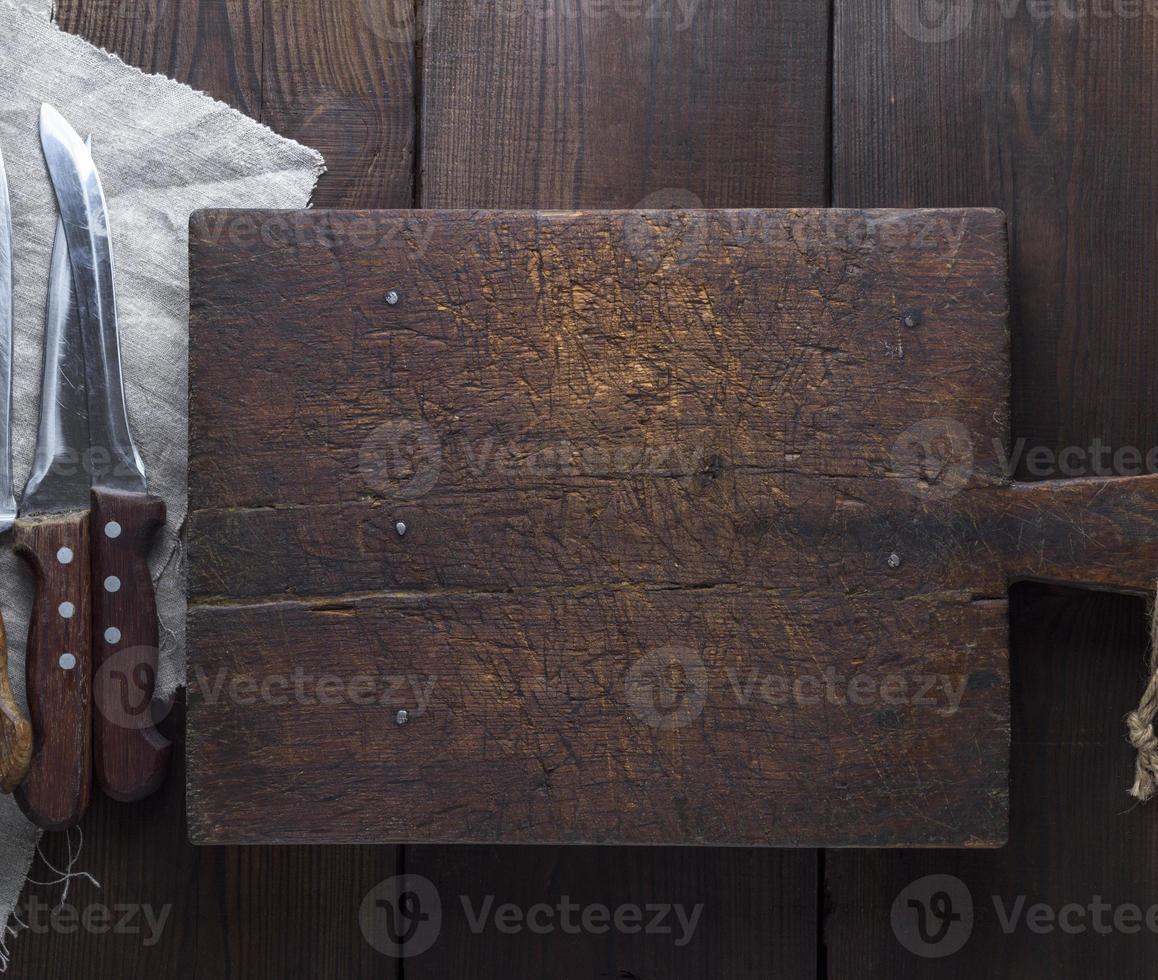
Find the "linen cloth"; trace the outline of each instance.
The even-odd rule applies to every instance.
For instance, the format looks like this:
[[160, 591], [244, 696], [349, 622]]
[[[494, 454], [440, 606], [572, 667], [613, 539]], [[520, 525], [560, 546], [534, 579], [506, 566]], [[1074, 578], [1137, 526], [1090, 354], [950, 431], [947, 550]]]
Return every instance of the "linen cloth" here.
[[[186, 516], [187, 441], [188, 217], [196, 208], [306, 208], [324, 164], [320, 154], [276, 134], [231, 108], [161, 76], [145, 74], [78, 38], [64, 33], [51, 22], [51, 0], [37, 0], [33, 6], [13, 0], [0, 0], [0, 144], [9, 178], [14, 224], [15, 283], [13, 452], [18, 484], [26, 478], [33, 452], [38, 410], [44, 313], [50, 252], [56, 223], [56, 205], [39, 144], [38, 119], [41, 102], [51, 102], [83, 136], [89, 135], [108, 201], [114, 246], [125, 389], [131, 424], [152, 492], [166, 499], [169, 520], [150, 559], [157, 591], [161, 646], [158, 693], [169, 698], [184, 681], [185, 576], [180, 534]], [[0, 925], [8, 923], [28, 875], [39, 835], [10, 797], [0, 796]], [[24, 648], [33, 583], [6, 540], [0, 543], [0, 604], [8, 629], [11, 680], [19, 698], [24, 698]], [[8, 963], [2, 942], [14, 933], [0, 928], [0, 970]]]

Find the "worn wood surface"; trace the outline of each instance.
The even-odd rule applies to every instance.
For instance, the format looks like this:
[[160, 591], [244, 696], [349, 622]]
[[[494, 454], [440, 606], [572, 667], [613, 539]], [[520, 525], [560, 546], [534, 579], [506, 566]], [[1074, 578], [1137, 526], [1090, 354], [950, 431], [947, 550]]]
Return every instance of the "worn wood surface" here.
[[157, 732], [153, 720], [153, 704], [159, 647], [159, 631], [155, 595], [147, 559], [153, 536], [165, 523], [166, 505], [160, 497], [94, 487], [91, 514], [93, 677], [93, 734], [94, 772], [101, 790], [114, 799], [130, 803], [154, 793], [166, 776], [172, 749], [171, 743]]
[[[895, 552], [904, 560], [889, 573], [889, 590], [951, 589], [968, 579], [977, 595], [1001, 596], [1011, 582], [1038, 581], [1148, 594], [1158, 560], [1158, 517], [1151, 505], [1158, 494], [1158, 476], [1077, 479], [1031, 483], [988, 483], [962, 488], [956, 498], [937, 506], [914, 506], [891, 486], [837, 477], [819, 486], [799, 475], [716, 472], [711, 495], [692, 485], [703, 473], [698, 469], [689, 475], [633, 484], [629, 490], [606, 487], [607, 478], [564, 480], [535, 489], [520, 487], [500, 500], [488, 493], [329, 504], [309, 508], [265, 506], [205, 510], [195, 516], [197, 558], [191, 569], [193, 591], [205, 602], [302, 599], [392, 590], [486, 589], [499, 573], [513, 587], [618, 586], [625, 578], [653, 588], [733, 585], [739, 567], [748, 583], [775, 590], [786, 581], [779, 554], [790, 548], [804, 566], [823, 567], [832, 581], [873, 580], [882, 556]], [[649, 524], [659, 514], [680, 532], [657, 538]], [[738, 501], [753, 502], [734, 524], [720, 519]], [[509, 528], [502, 539], [479, 540], [478, 528]], [[563, 541], [557, 529], [578, 508], [581, 516]], [[343, 527], [342, 540], [332, 540], [320, 529]], [[400, 520], [408, 528], [401, 538], [395, 527]]]
[[[247, 213], [210, 211], [196, 217], [191, 245], [193, 360], [191, 490], [193, 510], [454, 496], [510, 489], [743, 469], [756, 475], [885, 478], [901, 435], [944, 414], [975, 444], [975, 478], [999, 478], [1008, 399], [1004, 220], [998, 212], [751, 211], [563, 214], [516, 212]], [[231, 225], [292, 220], [287, 247], [247, 246]], [[239, 365], [261, 345], [261, 363]], [[305, 444], [322, 447], [303, 461], [299, 449]], [[384, 302], [387, 289], [401, 297], [396, 307]], [[229, 388], [219, 381], [234, 363]]]
[[[199, 842], [334, 840], [843, 844], [994, 843], [1004, 839], [1007, 726], [1004, 566], [975, 557], [1003, 552], [986, 534], [985, 499], [909, 469], [908, 456], [955, 434], [979, 447], [962, 479], [974, 489], [998, 484], [1008, 385], [1004, 216], [996, 212], [703, 211], [627, 213], [468, 212], [300, 214], [288, 248], [246, 247], [220, 227], [251, 216], [217, 211], [194, 217], [191, 245], [191, 668], [206, 675], [190, 692], [191, 830]], [[958, 704], [794, 696], [773, 709], [744, 697], [743, 679], [757, 671], [794, 685], [848, 673], [867, 689], [889, 674], [908, 684], [951, 676], [973, 693]], [[432, 689], [429, 703], [240, 700], [227, 694], [235, 682], [286, 679], [300, 669], [308, 676], [419, 678]], [[661, 705], [650, 686], [683, 669], [689, 717]], [[378, 510], [380, 533], [352, 535], [340, 505]], [[279, 556], [269, 548], [269, 511], [286, 516]], [[952, 418], [953, 433], [925, 434], [931, 412]], [[912, 785], [936, 788], [926, 801], [897, 802]], [[366, 249], [405, 220], [393, 249]], [[421, 449], [400, 472], [397, 458], [416, 435]], [[392, 726], [386, 706], [411, 710], [410, 724]]]
[[26, 672], [29, 715], [33, 733], [33, 753], [28, 773], [16, 792], [16, 800], [28, 818], [45, 830], [64, 830], [77, 824], [88, 808], [92, 785], [91, 693], [92, 671], [90, 620], [89, 512], [19, 518], [13, 532], [15, 550], [31, 565], [37, 583], [26, 644]]
[[[581, 595], [347, 600], [316, 608], [295, 605], [198, 611], [190, 622], [196, 687], [190, 690], [190, 830], [197, 843], [334, 841], [744, 843], [792, 845], [937, 843], [983, 845], [1002, 841], [1006, 814], [1007, 699], [1005, 602], [850, 602], [833, 609], [795, 593], [724, 587], [643, 595], [611, 589]], [[234, 683], [260, 684], [286, 679], [270, 699], [230, 693]], [[913, 785], [936, 787], [935, 798], [897, 807]], [[300, 670], [310, 686], [299, 700], [288, 680]], [[400, 706], [411, 713], [408, 725], [393, 724]], [[335, 678], [324, 692], [313, 692], [321, 678]]]
[[[183, 833], [183, 782], [178, 775], [153, 799], [129, 808], [98, 797], [84, 825], [89, 843], [82, 864], [105, 885], [101, 892], [74, 881], [72, 902], [174, 902], [161, 942], [146, 948], [137, 934], [25, 933], [12, 943], [16, 976], [282, 977], [293, 971], [319, 976], [446, 976], [448, 963], [477, 977], [507, 977], [523, 962], [541, 974], [588, 956], [602, 973], [702, 977], [709, 970], [686, 966], [705, 942], [726, 955], [732, 976], [976, 976], [979, 971], [1017, 977], [1150, 977], [1154, 954], [1148, 936], [978, 933], [958, 957], [923, 961], [898, 946], [887, 911], [898, 890], [919, 874], [956, 869], [978, 896], [1029, 894], [1056, 905], [1113, 894], [1147, 907], [1153, 900], [1151, 813], [1120, 796], [1133, 764], [1119, 727], [1142, 685], [1145, 617], [1139, 600], [1021, 586], [1011, 596], [1016, 699], [1011, 847], [995, 852], [866, 855], [856, 887], [833, 863], [863, 860], [851, 852], [833, 852], [819, 868], [814, 851], [705, 852], [693, 849], [407, 848], [408, 868], [441, 881], [446, 867], [471, 882], [545, 881], [548, 894], [600, 894], [615, 880], [627, 881], [632, 897], [665, 900], [667, 875], [682, 874], [709, 908], [685, 960], [646, 936], [475, 933], [456, 919], [428, 954], [395, 964], [370, 949], [356, 929], [356, 906], [367, 888], [403, 868], [389, 848], [190, 848]], [[856, 60], [856, 74], [835, 77], [836, 204], [874, 206], [998, 205], [1010, 214], [1013, 252], [1014, 436], [1040, 432], [1051, 448], [1087, 444], [1090, 436], [1155, 445], [1150, 318], [1152, 308], [1149, 163], [1153, 33], [1144, 18], [1036, 18], [1021, 4], [1005, 24], [988, 5], [968, 5], [974, 19], [961, 41], [919, 46], [893, 28], [888, 7], [838, 1], [837, 66]], [[786, 153], [754, 167], [746, 154], [749, 132], [711, 174], [637, 176], [653, 140], [670, 159], [697, 150], [697, 130], [684, 124], [682, 90], [645, 81], [599, 96], [619, 107], [643, 103], [668, 123], [620, 130], [621, 140], [638, 150], [613, 157], [624, 179], [576, 184], [550, 177], [556, 130], [550, 125], [466, 204], [495, 207], [510, 183], [529, 207], [602, 207], [631, 204], [667, 186], [666, 203], [689, 203], [681, 185], [712, 207], [748, 203], [771, 207], [827, 203], [825, 166], [802, 168], [800, 181], [784, 173]], [[257, 114], [263, 53], [261, 23], [265, 5], [255, 0], [57, 0], [60, 22], [145, 68], [171, 73]], [[785, 25], [756, 58], [792, 57], [810, 68], [800, 99], [814, 99], [830, 79], [827, 21], [811, 36], [790, 26], [818, 9], [813, 3], [750, 4]], [[490, 83], [485, 72], [493, 58], [511, 78], [527, 53], [483, 40], [462, 63], [480, 79], [477, 97], [527, 103], [539, 119], [551, 120], [568, 93], [521, 73], [519, 86]], [[544, 28], [545, 45], [570, 59], [565, 74], [597, 73], [600, 51], [562, 28]], [[723, 100], [715, 111], [756, 119], [764, 92], [756, 90], [745, 107]], [[346, 41], [316, 36], [300, 41], [335, 63]], [[826, 145], [828, 112], [822, 102], [802, 137]], [[326, 177], [316, 198], [320, 205], [342, 203], [342, 188]], [[617, 29], [647, 39], [651, 22], [619, 19]], [[479, 135], [499, 157], [508, 131], [494, 128]], [[66, 862], [64, 840], [50, 837], [44, 847], [58, 866]], [[377, 187], [362, 184], [360, 206], [384, 206]], [[459, 145], [462, 184], [475, 164], [472, 147]], [[864, 909], [856, 932], [841, 927], [852, 908]], [[728, 872], [726, 853], [745, 853], [748, 864]], [[737, 198], [764, 180], [778, 193]], [[780, 884], [782, 897], [752, 891], [760, 881]], [[1056, 353], [1063, 318], [1073, 339]], [[42, 901], [55, 902], [57, 889], [36, 888]], [[662, 43], [649, 52], [661, 66], [668, 52]], [[817, 901], [817, 877], [827, 878], [827, 892]], [[342, 149], [335, 129], [330, 157]], [[615, 17], [594, 4], [592, 16]]]

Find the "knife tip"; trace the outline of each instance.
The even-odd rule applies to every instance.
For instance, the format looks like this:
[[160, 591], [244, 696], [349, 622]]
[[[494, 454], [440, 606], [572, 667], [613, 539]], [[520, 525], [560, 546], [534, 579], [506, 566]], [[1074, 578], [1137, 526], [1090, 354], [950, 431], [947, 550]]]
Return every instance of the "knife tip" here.
[[[82, 148], [86, 145], [72, 126], [54, 106], [48, 103], [42, 103], [40, 113], [40, 135], [42, 144], [46, 147], [53, 145], [63, 147], [68, 154], [77, 154], [78, 148]], [[87, 151], [82, 150], [80, 155], [85, 156]]]
[[50, 127], [58, 125], [64, 119], [51, 103], [43, 102], [40, 108], [40, 122], [41, 128]]

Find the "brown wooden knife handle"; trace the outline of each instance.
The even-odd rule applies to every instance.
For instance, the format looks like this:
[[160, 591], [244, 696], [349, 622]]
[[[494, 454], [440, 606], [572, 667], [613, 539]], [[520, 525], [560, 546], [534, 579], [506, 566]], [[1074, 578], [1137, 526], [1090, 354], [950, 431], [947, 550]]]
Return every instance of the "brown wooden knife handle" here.
[[32, 733], [30, 724], [16, 700], [10, 682], [6, 629], [2, 615], [0, 615], [0, 792], [11, 793], [24, 779], [30, 762], [32, 749]]
[[36, 577], [36, 596], [32, 610], [27, 647], [27, 691], [33, 736], [33, 753], [28, 774], [16, 792], [17, 801], [29, 819], [45, 830], [62, 831], [76, 824], [87, 810], [91, 791], [91, 703], [89, 514], [80, 512], [17, 520], [14, 531], [15, 550], [28, 560]]
[[154, 589], [147, 561], [152, 535], [165, 523], [166, 509], [161, 497], [96, 488], [92, 492], [93, 547], [92, 562], [94, 673], [94, 755], [98, 785], [111, 798], [128, 803], [151, 795], [165, 779], [172, 750], [171, 743], [156, 730], [153, 717], [153, 704], [158, 658], [158, 622]]

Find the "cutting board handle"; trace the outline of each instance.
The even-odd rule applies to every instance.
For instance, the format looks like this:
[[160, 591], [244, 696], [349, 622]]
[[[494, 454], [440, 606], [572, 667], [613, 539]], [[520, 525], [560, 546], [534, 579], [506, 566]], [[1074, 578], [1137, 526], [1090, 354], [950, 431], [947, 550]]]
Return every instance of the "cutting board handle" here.
[[1008, 484], [982, 496], [986, 513], [977, 516], [987, 545], [998, 550], [1009, 582], [1029, 580], [1148, 595], [1153, 593], [1158, 579], [1158, 475], [1070, 479]]

